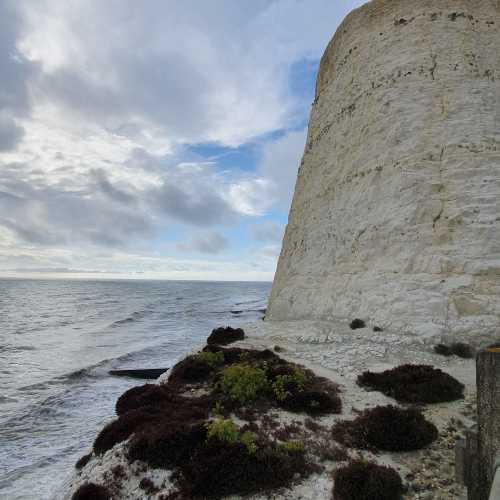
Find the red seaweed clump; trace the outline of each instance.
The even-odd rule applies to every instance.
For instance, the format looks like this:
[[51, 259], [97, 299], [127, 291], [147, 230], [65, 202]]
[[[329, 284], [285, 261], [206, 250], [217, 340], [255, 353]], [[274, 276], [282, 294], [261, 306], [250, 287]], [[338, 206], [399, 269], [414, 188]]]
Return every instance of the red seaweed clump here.
[[78, 470], [83, 469], [81, 468], [85, 467], [92, 457], [92, 453], [90, 453], [83, 456], [76, 462], [75, 467]]
[[400, 475], [392, 468], [365, 461], [356, 460], [336, 470], [333, 476], [334, 480], [333, 495], [333, 500], [401, 500], [404, 489]]
[[213, 330], [210, 335], [207, 339], [207, 344], [226, 345], [236, 341], [243, 340], [245, 335], [244, 334], [244, 330], [240, 328], [233, 328], [228, 326], [226, 327], [220, 327]]
[[86, 483], [81, 486], [78, 489], [73, 495], [71, 500], [111, 500], [111, 495], [109, 491], [103, 486], [92, 483]]
[[364, 320], [357, 318], [351, 321], [350, 325], [349, 325], [352, 330], [358, 329], [362, 329], [366, 327], [366, 324]]
[[474, 348], [467, 344], [458, 342], [449, 345], [443, 344], [439, 344], [434, 347], [435, 353], [445, 356], [450, 356], [455, 355], [462, 358], [467, 359], [474, 358], [475, 354]]
[[[95, 440], [93, 453], [101, 455], [118, 443], [128, 440], [125, 452], [130, 463], [137, 461], [153, 466], [174, 471], [173, 479], [182, 498], [218, 498], [233, 494], [245, 495], [289, 485], [317, 470], [317, 466], [311, 460], [313, 455], [306, 453], [305, 443], [294, 441], [280, 443], [270, 439], [266, 425], [257, 425], [257, 415], [263, 416], [271, 407], [281, 407], [291, 411], [316, 415], [341, 412], [341, 403], [337, 385], [296, 364], [288, 362], [269, 350], [264, 351], [235, 348], [224, 348], [217, 344], [209, 344], [201, 352], [188, 357], [173, 367], [165, 385], [146, 384], [127, 391], [119, 399], [116, 406], [118, 418], [104, 427]], [[240, 429], [228, 419], [223, 419], [222, 415], [228, 416], [232, 412], [239, 416], [251, 414], [254, 422]], [[331, 457], [334, 451], [325, 448], [325, 456]], [[146, 482], [142, 485], [147, 491], [151, 485]], [[215, 413], [217, 420], [209, 420]], [[291, 426], [285, 430], [291, 434]]]
[[144, 408], [131, 410], [126, 413], [119, 416], [119, 418], [106, 425], [100, 432], [94, 442], [93, 447], [94, 452], [98, 455], [103, 454], [117, 444], [128, 439], [135, 431], [149, 423], [155, 418], [154, 412]]
[[247, 446], [240, 442], [232, 443], [215, 439], [211, 439], [202, 446], [198, 447], [194, 452], [191, 459], [181, 468], [180, 486], [188, 498], [219, 498], [234, 494], [245, 495], [290, 485], [296, 479], [307, 476], [318, 469], [308, 462], [303, 449], [285, 449], [263, 438], [257, 442], [257, 449], [253, 452], [249, 452]]
[[417, 450], [425, 447], [434, 441], [438, 435], [438, 429], [423, 416], [421, 412], [413, 408], [405, 409], [390, 405], [388, 406], [380, 406], [364, 411], [352, 421], [341, 421], [334, 425], [332, 432], [334, 439], [348, 447], [372, 450], [394, 451], [396, 452]]
[[429, 365], [419, 365], [407, 364], [379, 373], [367, 371], [359, 376], [357, 381], [358, 385], [379, 391], [386, 395], [395, 399], [400, 402], [416, 404], [421, 403], [435, 403], [452, 401], [463, 398], [464, 385], [448, 374]]
[[117, 415], [121, 415], [131, 410], [147, 406], [158, 406], [162, 404], [166, 401], [171, 400], [172, 396], [168, 389], [164, 386], [156, 384], [145, 384], [145, 385], [134, 387], [122, 394], [117, 401], [116, 406], [116, 411]]
[[131, 440], [128, 451], [128, 457], [130, 461], [140, 460], [154, 467], [172, 468], [185, 465], [191, 458], [192, 453], [197, 447], [202, 446], [206, 438], [207, 432], [205, 424], [201, 422], [194, 423], [190, 422], [185, 423], [177, 421], [175, 422], [167, 422], [158, 427], [152, 427], [145, 429], [135, 435]]
[[337, 395], [333, 395], [325, 391], [307, 390], [298, 391], [286, 397], [280, 406], [289, 411], [296, 412], [303, 412], [312, 415], [337, 414], [341, 412], [341, 408], [342, 404], [340, 399]]
[[[206, 419], [217, 401], [209, 394], [194, 399], [171, 392], [168, 386], [157, 386], [162, 392], [164, 399], [153, 397], [155, 405], [148, 405], [133, 409], [121, 414], [119, 418], [108, 424], [101, 430], [94, 443], [94, 452], [99, 455], [104, 453], [118, 443], [126, 440], [134, 433], [138, 433], [142, 430], [179, 422], [191, 422]], [[145, 402], [151, 402], [147, 397]], [[134, 403], [135, 406], [135, 399], [131, 399]], [[147, 388], [146, 393], [151, 389]]]

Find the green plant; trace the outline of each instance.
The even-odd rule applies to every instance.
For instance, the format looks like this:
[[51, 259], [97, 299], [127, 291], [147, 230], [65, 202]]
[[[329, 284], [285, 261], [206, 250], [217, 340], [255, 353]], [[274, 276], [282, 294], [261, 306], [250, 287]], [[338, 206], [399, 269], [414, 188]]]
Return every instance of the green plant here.
[[248, 451], [248, 453], [252, 455], [256, 453], [258, 448], [256, 442], [256, 437], [258, 437], [254, 433], [249, 431], [245, 431], [240, 437], [240, 441], [245, 445]]
[[215, 368], [224, 364], [224, 354], [222, 351], [212, 352], [208, 351], [204, 351], [196, 354], [196, 358], [210, 366], [211, 368]]
[[224, 408], [221, 402], [219, 401], [217, 401], [213, 409], [213, 413], [217, 416], [223, 416], [224, 410]]
[[299, 441], [285, 441], [287, 442], [279, 443], [278, 447], [282, 450], [288, 453], [302, 453], [305, 449], [304, 443], [303, 443]]
[[257, 447], [256, 440], [257, 436], [253, 432], [247, 431], [240, 433], [239, 429], [234, 422], [229, 419], [220, 418], [206, 424], [207, 432], [207, 442], [212, 439], [216, 439], [230, 444], [241, 443], [246, 447], [249, 454], [255, 454], [258, 448]]
[[233, 400], [238, 402], [243, 405], [251, 402], [255, 400], [259, 393], [263, 392], [268, 387], [268, 382], [265, 370], [243, 363], [232, 365], [224, 369], [222, 376], [221, 388], [223, 393], [230, 397]]
[[275, 380], [273, 384], [273, 389], [275, 396], [278, 401], [284, 401], [290, 394], [290, 392], [285, 388], [286, 384], [286, 375], [278, 375]]
[[291, 395], [291, 392], [287, 389], [289, 388], [299, 392], [303, 391], [307, 380], [306, 376], [299, 368], [295, 367], [292, 373], [293, 374], [277, 375], [273, 384], [273, 389], [276, 399], [281, 402]]
[[216, 439], [230, 443], [234, 443], [238, 442], [239, 438], [239, 430], [235, 423], [229, 419], [220, 418], [210, 422], [206, 424], [207, 430], [207, 440]]

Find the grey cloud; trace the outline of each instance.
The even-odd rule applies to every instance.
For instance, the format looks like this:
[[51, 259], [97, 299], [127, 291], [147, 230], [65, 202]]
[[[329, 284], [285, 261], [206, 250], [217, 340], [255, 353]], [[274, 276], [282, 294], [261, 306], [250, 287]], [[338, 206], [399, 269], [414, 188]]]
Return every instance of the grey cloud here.
[[130, 205], [135, 204], [136, 200], [133, 195], [122, 189], [112, 184], [107, 177], [103, 169], [97, 169], [91, 171], [91, 175], [94, 179], [96, 188], [106, 195], [110, 198], [120, 203]]
[[281, 242], [283, 237], [283, 231], [284, 229], [282, 225], [275, 223], [271, 221], [267, 221], [260, 224], [255, 224], [250, 227], [250, 234], [252, 238], [257, 241], [266, 242]]
[[14, 3], [9, 0], [0, 1], [0, 73], [1, 77], [0, 92], [0, 151], [13, 149], [22, 138], [24, 133], [24, 129], [15, 122], [15, 118], [28, 117], [31, 106], [28, 88], [28, 81], [38, 72], [38, 64], [29, 61], [19, 53], [16, 46], [21, 27], [21, 20]]
[[0, 115], [0, 151], [8, 151], [14, 149], [15, 147], [20, 141], [24, 135], [24, 129], [16, 124], [12, 118]]
[[[268, 0], [238, 3], [227, 0], [212, 2], [165, 2], [161, 0], [151, 0], [138, 6], [135, 2], [91, 1], [65, 8], [54, 2], [47, 2], [45, 8], [35, 5], [23, 6], [31, 19], [30, 29], [36, 30], [55, 17], [71, 36], [71, 47], [79, 47], [79, 58], [70, 57], [56, 68], [44, 63], [42, 54], [41, 61], [44, 71], [37, 83], [40, 94], [63, 105], [67, 113], [78, 112], [87, 119], [127, 135], [138, 135], [137, 127], [158, 126], [171, 142], [218, 140], [246, 141], [245, 133], [255, 136], [281, 126], [289, 110], [288, 93], [286, 82], [288, 62], [268, 60], [259, 65], [257, 54], [261, 50], [249, 28], [269, 6]], [[53, 43], [60, 45], [65, 42], [56, 31], [46, 34]]]
[[158, 203], [163, 213], [180, 221], [199, 226], [203, 226], [234, 221], [236, 215], [231, 206], [216, 192], [209, 186], [197, 186], [201, 189], [186, 190], [181, 187], [175, 185], [167, 180], [157, 194]]
[[229, 247], [229, 242], [227, 238], [220, 234], [214, 231], [205, 232], [195, 235], [191, 238], [190, 242], [178, 244], [177, 247], [178, 251], [196, 252], [208, 254], [217, 254], [222, 252]]
[[[194, 226], [205, 228], [213, 225], [234, 223], [239, 216], [226, 199], [215, 174], [209, 168], [194, 168], [172, 167], [163, 172], [162, 181], [156, 186], [138, 189], [129, 183], [113, 181], [103, 169], [90, 170], [89, 174], [79, 186], [76, 182], [76, 171], [68, 166], [56, 171], [64, 177], [55, 184], [28, 164], [18, 163], [3, 166], [0, 181], [0, 226], [6, 228], [20, 240], [34, 245], [49, 246], [68, 246], [88, 243], [108, 247], [121, 247], [146, 240], [170, 222], [179, 222]], [[227, 242], [211, 233], [204, 233], [193, 241], [193, 248], [204, 253], [215, 253], [223, 249]]]
[[[63, 182], [53, 186], [44, 183], [26, 179], [26, 171], [22, 169], [22, 165], [17, 165], [17, 170], [6, 168], [0, 181], [0, 225], [7, 228], [21, 240], [31, 244], [44, 245], [59, 245], [85, 243], [90, 243], [107, 246], [117, 246], [126, 245], [131, 238], [144, 238], [151, 235], [152, 229], [150, 218], [146, 213], [137, 211], [131, 203], [124, 203], [125, 199], [117, 200], [110, 184], [105, 190], [95, 189], [95, 183], [91, 182], [86, 187], [76, 190]], [[104, 181], [105, 186], [110, 181]]]

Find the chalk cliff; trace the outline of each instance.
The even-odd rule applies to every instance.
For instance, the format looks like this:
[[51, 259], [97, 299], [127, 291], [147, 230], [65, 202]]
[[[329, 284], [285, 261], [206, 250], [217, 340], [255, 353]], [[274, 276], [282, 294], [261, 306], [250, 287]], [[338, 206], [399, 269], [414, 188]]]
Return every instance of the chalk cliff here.
[[403, 332], [480, 342], [500, 335], [500, 0], [374, 0], [351, 13], [338, 28], [321, 61], [307, 139], [267, 314], [267, 320], [299, 319], [350, 320], [356, 317]]

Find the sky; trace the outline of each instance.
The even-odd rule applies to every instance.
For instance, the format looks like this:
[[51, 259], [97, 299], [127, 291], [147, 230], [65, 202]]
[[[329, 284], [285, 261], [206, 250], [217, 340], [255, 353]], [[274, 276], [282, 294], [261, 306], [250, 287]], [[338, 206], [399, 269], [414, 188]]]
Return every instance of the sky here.
[[319, 59], [344, 15], [364, 2], [348, 0], [0, 0], [0, 276], [272, 281], [304, 145]]

